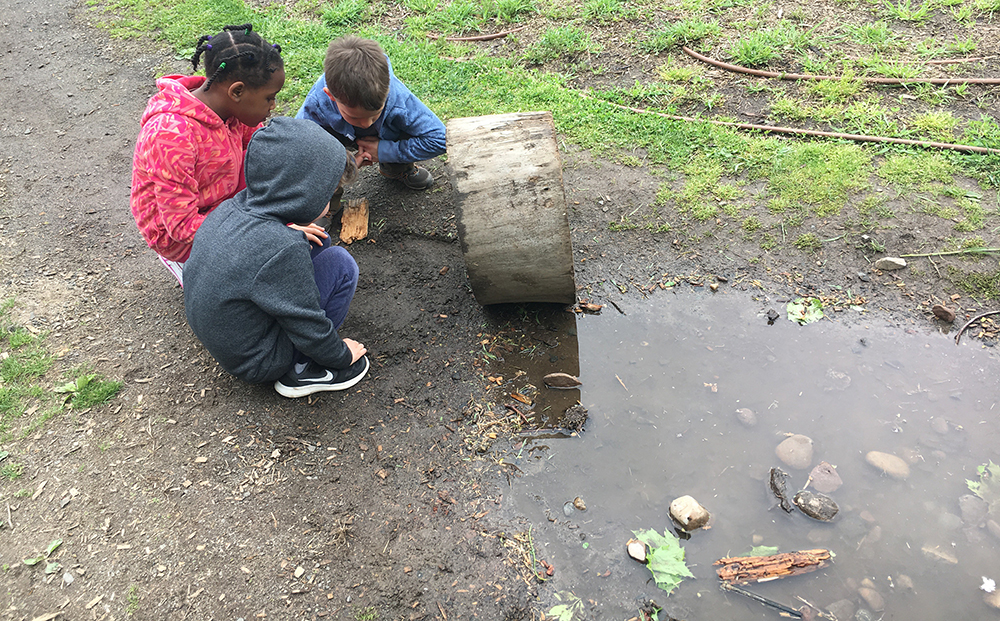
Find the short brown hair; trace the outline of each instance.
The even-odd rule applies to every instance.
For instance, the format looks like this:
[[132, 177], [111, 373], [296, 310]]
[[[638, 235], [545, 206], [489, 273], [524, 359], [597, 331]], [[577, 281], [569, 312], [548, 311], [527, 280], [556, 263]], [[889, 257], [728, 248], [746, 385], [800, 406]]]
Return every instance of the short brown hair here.
[[324, 61], [324, 72], [328, 90], [339, 101], [349, 106], [355, 107], [359, 106], [373, 112], [382, 109], [388, 95], [390, 78], [388, 61], [380, 45], [375, 41], [354, 36], [346, 36], [334, 40], [330, 43]]

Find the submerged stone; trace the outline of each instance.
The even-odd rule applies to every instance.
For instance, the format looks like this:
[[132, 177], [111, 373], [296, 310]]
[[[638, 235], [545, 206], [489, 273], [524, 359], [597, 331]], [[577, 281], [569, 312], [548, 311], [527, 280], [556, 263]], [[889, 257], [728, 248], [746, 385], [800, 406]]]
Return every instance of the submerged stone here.
[[814, 493], [806, 490], [802, 490], [795, 495], [793, 499], [794, 504], [805, 514], [814, 519], [822, 521], [831, 521], [839, 511], [839, 507], [833, 499], [821, 493]]

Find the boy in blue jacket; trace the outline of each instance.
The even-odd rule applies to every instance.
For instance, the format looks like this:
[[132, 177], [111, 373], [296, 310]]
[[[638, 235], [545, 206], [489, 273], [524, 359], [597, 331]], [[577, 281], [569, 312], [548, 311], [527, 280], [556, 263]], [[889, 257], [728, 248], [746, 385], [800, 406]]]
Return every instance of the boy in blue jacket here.
[[324, 240], [322, 246], [313, 248], [302, 232], [287, 225], [311, 223], [326, 213], [330, 196], [357, 173], [342, 144], [311, 122], [288, 118], [276, 118], [254, 134], [246, 150], [245, 165], [246, 188], [211, 211], [197, 231], [184, 273], [184, 302], [188, 322], [197, 337], [225, 370], [250, 383], [272, 382], [279, 395], [296, 398], [322, 391], [344, 390], [357, 384], [369, 370], [366, 347], [355, 340], [338, 336], [338, 329], [346, 316], [358, 282], [358, 266], [347, 251]]
[[381, 175], [400, 181], [411, 189], [423, 190], [433, 186], [433, 175], [415, 162], [431, 159], [446, 151], [445, 127], [438, 117], [400, 82], [393, 73], [388, 58], [377, 42], [353, 36], [346, 36], [330, 42], [324, 61], [324, 75], [319, 78], [308, 94], [296, 117], [313, 121], [335, 136], [348, 148], [357, 151], [355, 158], [359, 167], [378, 164]]

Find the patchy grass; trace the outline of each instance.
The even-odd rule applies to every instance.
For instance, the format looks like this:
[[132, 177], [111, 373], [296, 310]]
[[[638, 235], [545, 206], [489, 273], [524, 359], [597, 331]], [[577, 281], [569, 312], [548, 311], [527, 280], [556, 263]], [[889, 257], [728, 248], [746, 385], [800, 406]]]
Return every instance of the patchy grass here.
[[85, 374], [85, 366], [72, 370], [67, 375], [82, 387], [67, 397], [60, 394], [60, 390], [46, 379], [56, 360], [43, 345], [46, 335], [18, 324], [12, 319], [11, 312], [17, 302], [9, 300], [0, 305], [0, 331], [7, 336], [0, 344], [0, 441], [9, 440], [17, 429], [22, 437], [43, 426], [46, 421], [62, 412], [67, 407], [87, 408], [101, 404], [114, 397], [120, 389], [121, 382], [105, 380], [97, 373]]

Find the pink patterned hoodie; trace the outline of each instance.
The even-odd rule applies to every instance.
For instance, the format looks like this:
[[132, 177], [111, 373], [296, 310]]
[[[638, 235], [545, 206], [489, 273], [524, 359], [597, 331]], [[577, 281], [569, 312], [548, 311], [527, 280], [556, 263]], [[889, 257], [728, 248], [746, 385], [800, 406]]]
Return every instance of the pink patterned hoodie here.
[[171, 75], [156, 80], [159, 93], [151, 98], [143, 114], [134, 154], [130, 209], [148, 246], [167, 259], [183, 263], [188, 258], [195, 233], [206, 216], [221, 202], [246, 187], [243, 168], [245, 150], [256, 127], [248, 127], [233, 117], [225, 121], [191, 93], [204, 83], [206, 77]]

